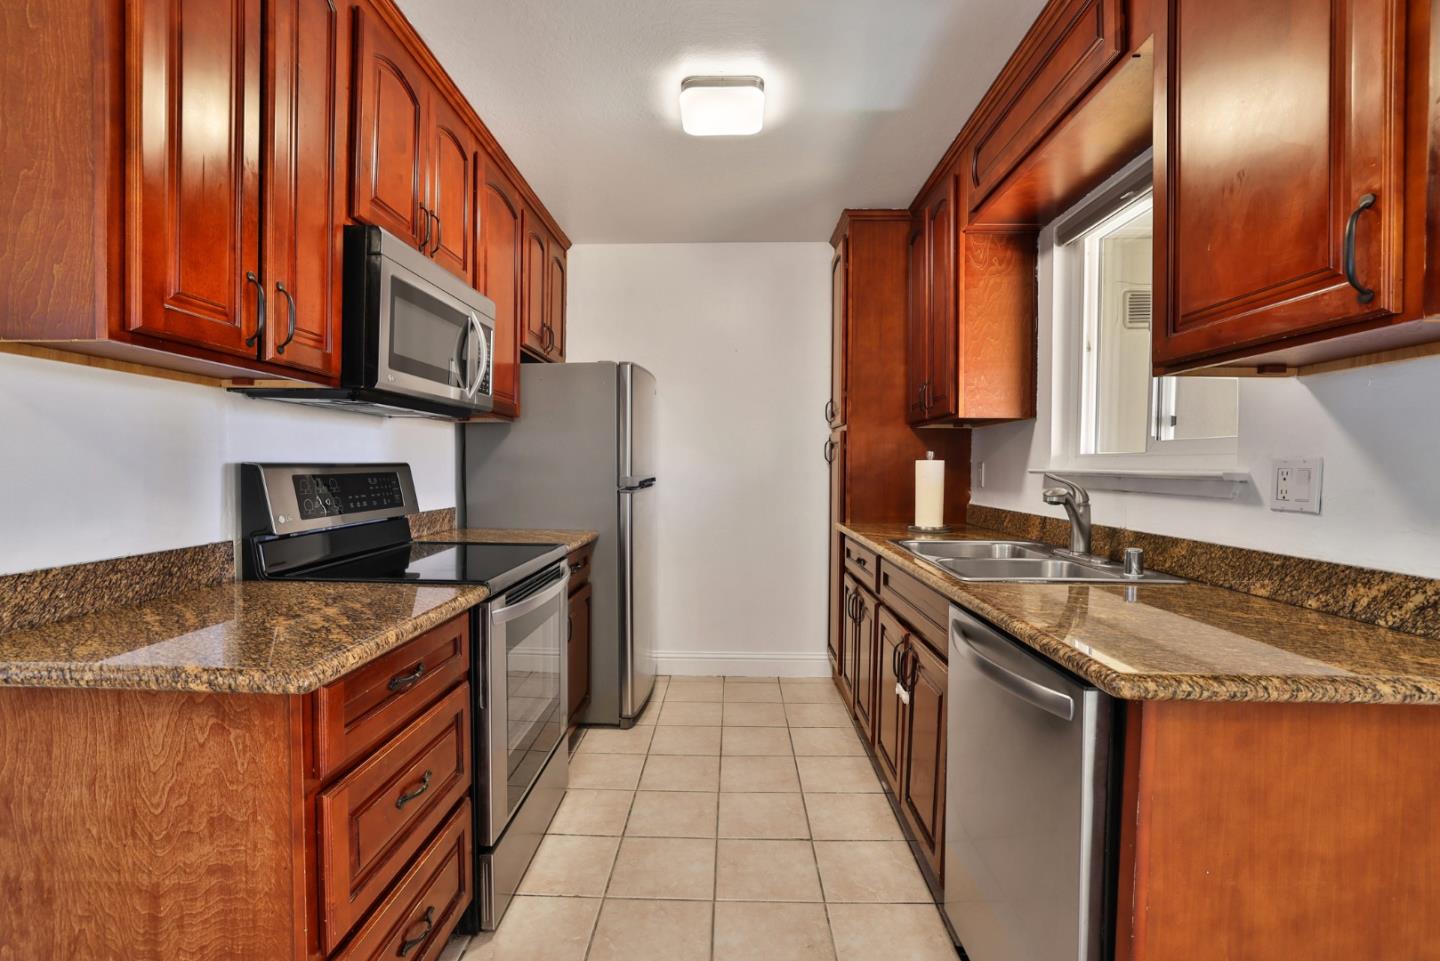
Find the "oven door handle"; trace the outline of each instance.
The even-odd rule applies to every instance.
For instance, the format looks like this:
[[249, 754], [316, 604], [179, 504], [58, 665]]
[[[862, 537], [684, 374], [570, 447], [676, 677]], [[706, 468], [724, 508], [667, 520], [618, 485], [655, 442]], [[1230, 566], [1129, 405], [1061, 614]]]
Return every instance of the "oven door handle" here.
[[492, 607], [489, 617], [491, 625], [500, 625], [530, 613], [556, 600], [563, 597], [568, 586], [569, 576], [568, 567], [557, 567], [558, 578], [553, 585], [516, 603], [501, 607]]

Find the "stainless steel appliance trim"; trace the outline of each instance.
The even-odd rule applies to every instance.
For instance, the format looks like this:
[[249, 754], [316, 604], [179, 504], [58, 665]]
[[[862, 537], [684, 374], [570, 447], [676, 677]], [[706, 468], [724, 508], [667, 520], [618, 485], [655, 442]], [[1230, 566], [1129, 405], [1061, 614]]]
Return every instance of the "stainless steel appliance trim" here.
[[[419, 511], [411, 468], [405, 463], [375, 464], [265, 464], [247, 463], [241, 466], [246, 470], [253, 470], [260, 480], [272, 533], [282, 535], [329, 528], [342, 525], [405, 516]], [[321, 517], [304, 520], [300, 519], [300, 506], [296, 498], [293, 481], [296, 475], [384, 473], [393, 471], [398, 475], [404, 504], [400, 507]], [[252, 530], [241, 533], [248, 536]]]
[[[562, 561], [559, 566], [563, 573], [561, 578], [537, 594], [511, 606], [497, 606], [503, 597], [486, 605], [480, 662], [484, 672], [479, 679], [481, 690], [479, 696], [485, 706], [482, 719], [483, 737], [477, 739], [476, 748], [484, 747], [485, 755], [478, 767], [488, 781], [488, 803], [484, 805], [479, 844], [494, 844], [525, 801], [544, 768], [526, 788], [514, 809], [510, 809], [507, 774], [509, 712], [507, 650], [505, 625], [516, 618], [539, 609], [548, 603], [556, 608], [552, 615], [559, 636], [564, 637], [561, 628], [567, 616], [566, 601], [569, 579], [568, 566]], [[563, 712], [566, 705], [563, 679], [565, 662], [562, 648], [560, 666], [561, 688], [559, 709]], [[552, 753], [565, 743], [562, 724], [561, 736], [551, 748]]]
[[481, 930], [494, 931], [516, 893], [519, 885], [568, 787], [568, 753], [562, 749], [555, 752], [547, 762], [512, 822], [495, 844], [477, 851], [480, 881], [477, 894]]
[[1072, 721], [1075, 716], [1075, 701], [1067, 694], [1054, 690], [1011, 671], [986, 654], [986, 645], [1011, 643], [989, 628], [969, 616], [957, 612], [952, 615], [952, 627], [964, 643], [964, 648], [957, 647], [957, 652], [967, 656], [979, 671], [1011, 694], [1065, 721]]
[[619, 515], [620, 623], [621, 644], [620, 649], [620, 713], [622, 718], [634, 717], [637, 713], [633, 676], [635, 661], [635, 628], [633, 502], [634, 489], [620, 491], [618, 510]]

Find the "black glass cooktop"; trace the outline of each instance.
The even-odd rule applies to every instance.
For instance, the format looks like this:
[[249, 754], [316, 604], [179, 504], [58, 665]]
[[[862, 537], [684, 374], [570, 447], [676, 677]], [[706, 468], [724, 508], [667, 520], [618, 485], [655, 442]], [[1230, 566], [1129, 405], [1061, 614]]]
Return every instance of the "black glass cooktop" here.
[[494, 588], [502, 581], [512, 582], [543, 565], [535, 563], [553, 553], [555, 561], [564, 556], [563, 545], [437, 542], [413, 542], [350, 560], [313, 566], [287, 573], [286, 577], [303, 580], [372, 581], [447, 584], [487, 584]]

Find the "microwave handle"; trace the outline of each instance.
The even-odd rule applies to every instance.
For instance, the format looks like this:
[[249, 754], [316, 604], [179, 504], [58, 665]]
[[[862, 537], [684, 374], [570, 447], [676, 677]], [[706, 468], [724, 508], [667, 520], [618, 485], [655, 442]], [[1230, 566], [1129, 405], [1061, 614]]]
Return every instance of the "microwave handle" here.
[[[458, 386], [462, 392], [468, 395], [470, 390], [469, 383], [469, 370], [466, 356], [468, 339], [474, 328], [468, 321], [460, 330], [451, 363], [458, 382]], [[473, 314], [468, 316], [473, 318]]]
[[[462, 387], [467, 397], [473, 399], [475, 395], [484, 382], [484, 370], [489, 361], [488, 350], [482, 324], [478, 316], [473, 312], [468, 315], [467, 328], [468, 332], [473, 336], [477, 345], [478, 362], [475, 373], [475, 381], [473, 385], [466, 383]], [[465, 367], [468, 380], [468, 363]]]

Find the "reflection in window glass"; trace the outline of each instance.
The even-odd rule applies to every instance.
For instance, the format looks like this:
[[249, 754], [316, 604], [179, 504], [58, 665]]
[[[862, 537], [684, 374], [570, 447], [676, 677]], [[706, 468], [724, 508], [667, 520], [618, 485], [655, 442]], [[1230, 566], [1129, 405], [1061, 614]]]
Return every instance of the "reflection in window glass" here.
[[1072, 242], [1083, 252], [1084, 341], [1080, 453], [1087, 454], [1143, 454], [1166, 442], [1235, 437], [1238, 421], [1238, 381], [1230, 377], [1151, 377], [1151, 278], [1153, 253], [1152, 206], [1149, 195], [1127, 203]]

